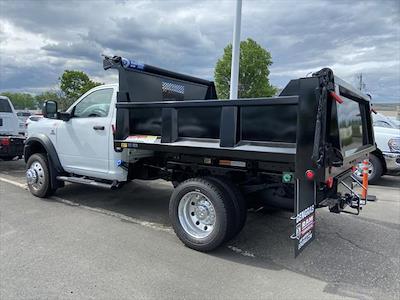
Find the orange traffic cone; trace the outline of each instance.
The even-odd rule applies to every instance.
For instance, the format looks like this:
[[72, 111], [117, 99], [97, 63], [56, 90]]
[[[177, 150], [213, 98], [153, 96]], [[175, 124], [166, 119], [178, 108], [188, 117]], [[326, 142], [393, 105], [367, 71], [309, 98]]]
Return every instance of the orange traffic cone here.
[[362, 174], [363, 174], [362, 181], [362, 185], [363, 185], [361, 198], [366, 202], [368, 194], [368, 184], [369, 164], [368, 159], [366, 159], [363, 161]]
[[363, 204], [365, 205], [367, 201], [377, 201], [377, 197], [374, 195], [369, 195], [368, 192], [368, 183], [369, 167], [369, 163], [368, 159], [365, 159], [363, 162], [362, 173], [363, 174], [362, 181], [362, 185], [361, 204]]

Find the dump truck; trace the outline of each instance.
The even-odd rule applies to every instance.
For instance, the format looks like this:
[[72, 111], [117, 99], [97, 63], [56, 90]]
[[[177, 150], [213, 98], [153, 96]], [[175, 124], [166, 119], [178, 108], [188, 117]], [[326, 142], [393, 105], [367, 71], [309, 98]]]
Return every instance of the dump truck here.
[[261, 199], [264, 204], [292, 211], [293, 234], [287, 237], [293, 239], [296, 257], [315, 237], [316, 209], [326, 207], [333, 213], [347, 212], [358, 214], [365, 202], [353, 189], [359, 183], [352, 174], [354, 166], [366, 159], [375, 148], [368, 97], [335, 75], [331, 69], [325, 68], [309, 77], [291, 80], [277, 97], [225, 100], [219, 99], [213, 82], [145, 64], [118, 56], [104, 57], [103, 66], [105, 70], [117, 70], [119, 75], [119, 84], [99, 86], [86, 93], [65, 112], [58, 112], [56, 101], [46, 101], [43, 110], [44, 119], [29, 127], [25, 150], [28, 187], [35, 196], [48, 197], [67, 182], [78, 183], [113, 189], [119, 188], [126, 182], [137, 179], [145, 180], [164, 179], [175, 186], [169, 202], [169, 217], [175, 233], [186, 246], [199, 251], [210, 251], [236, 236], [245, 224], [250, 199]]

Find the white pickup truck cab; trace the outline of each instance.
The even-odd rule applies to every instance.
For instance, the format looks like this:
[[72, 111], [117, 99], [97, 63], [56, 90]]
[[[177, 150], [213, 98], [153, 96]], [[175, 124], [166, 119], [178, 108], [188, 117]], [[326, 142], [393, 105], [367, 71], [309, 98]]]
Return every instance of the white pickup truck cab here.
[[22, 157], [23, 149], [23, 145], [24, 137], [19, 134], [19, 120], [14, 108], [9, 98], [4, 96], [0, 96], [0, 159], [5, 160], [11, 160], [17, 156], [20, 158]]
[[4, 136], [7, 135], [18, 135], [19, 123], [18, 117], [12, 104], [8, 97], [2, 96], [0, 96], [0, 135]]
[[[385, 174], [396, 175], [400, 174], [400, 128], [389, 118], [379, 113], [372, 113], [373, 121], [374, 135], [377, 148], [369, 157], [369, 183], [374, 184]], [[355, 172], [356, 177], [360, 180], [362, 180], [362, 164], [360, 164]]]
[[89, 178], [103, 179], [107, 181], [116, 181], [121, 182], [127, 180], [127, 171], [123, 168], [117, 166], [116, 162], [122, 159], [123, 152], [115, 152], [113, 144], [113, 131], [116, 117], [115, 112], [116, 95], [118, 90], [118, 84], [111, 84], [95, 87], [83, 95], [74, 103], [70, 107], [66, 112], [73, 113], [74, 117], [67, 120], [44, 118], [39, 122], [33, 122], [28, 126], [27, 137], [29, 141], [36, 138], [43, 140], [49, 140], [57, 153], [60, 164], [65, 171], [72, 174]]

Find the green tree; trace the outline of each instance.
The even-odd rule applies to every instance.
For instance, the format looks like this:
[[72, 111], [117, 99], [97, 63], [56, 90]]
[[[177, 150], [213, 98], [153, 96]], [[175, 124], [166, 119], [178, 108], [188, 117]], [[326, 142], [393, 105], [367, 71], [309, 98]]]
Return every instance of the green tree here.
[[[242, 98], [267, 97], [275, 94], [277, 89], [270, 84], [268, 77], [270, 73], [269, 68], [272, 64], [271, 54], [252, 39], [249, 38], [245, 41], [241, 41], [240, 46], [239, 78], [238, 97]], [[218, 96], [221, 99], [228, 99], [229, 97], [231, 69], [232, 47], [233, 45], [229, 44], [224, 48], [224, 54], [216, 63], [214, 74], [216, 87]]]
[[61, 93], [60, 91], [46, 91], [34, 97], [38, 108], [42, 108], [44, 102], [48, 100], [53, 100], [59, 102], [57, 103], [62, 103], [64, 99], [62, 98]]
[[28, 109], [36, 109], [36, 102], [34, 98], [31, 94], [25, 93], [4, 92], [0, 95], [6, 96], [9, 98], [13, 105], [15, 109], [21, 110]]
[[92, 88], [100, 85], [103, 83], [96, 82], [91, 80], [87, 74], [81, 71], [71, 70], [65, 70], [61, 77], [59, 78], [61, 91], [64, 93], [65, 97], [61, 103], [61, 108], [64, 109], [68, 107], [83, 94]]

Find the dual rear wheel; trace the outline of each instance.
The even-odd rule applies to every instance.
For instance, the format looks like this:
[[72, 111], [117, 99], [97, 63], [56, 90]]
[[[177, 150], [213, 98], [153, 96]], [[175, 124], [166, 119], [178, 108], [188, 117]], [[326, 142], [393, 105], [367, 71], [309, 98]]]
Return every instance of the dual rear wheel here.
[[230, 182], [222, 178], [212, 177], [187, 179], [176, 187], [171, 197], [169, 208], [170, 218], [175, 232], [181, 241], [190, 248], [200, 251], [211, 251], [232, 238], [243, 228], [246, 218], [246, 207], [245, 202], [239, 190]]

